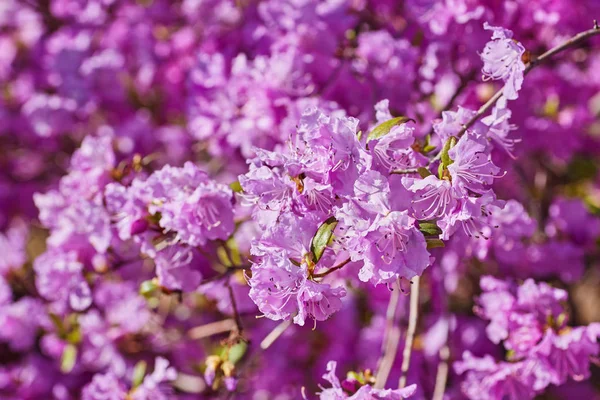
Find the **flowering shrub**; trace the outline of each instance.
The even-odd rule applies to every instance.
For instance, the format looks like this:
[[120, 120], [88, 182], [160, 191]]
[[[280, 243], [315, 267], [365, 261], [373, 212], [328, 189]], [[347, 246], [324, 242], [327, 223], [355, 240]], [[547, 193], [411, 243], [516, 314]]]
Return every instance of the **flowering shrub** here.
[[3, 0], [0, 9], [0, 252], [0, 399], [114, 400], [187, 399], [472, 399], [595, 398], [599, 396], [600, 280], [600, 189], [597, 164], [600, 153], [600, 29], [593, 17], [600, 17], [599, 1], [390, 0]]

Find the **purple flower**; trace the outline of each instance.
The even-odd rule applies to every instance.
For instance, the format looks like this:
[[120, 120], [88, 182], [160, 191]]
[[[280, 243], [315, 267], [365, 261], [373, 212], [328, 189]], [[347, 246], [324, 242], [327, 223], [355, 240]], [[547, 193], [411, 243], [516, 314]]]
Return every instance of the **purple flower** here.
[[376, 140], [369, 141], [368, 144], [373, 162], [373, 168], [387, 174], [391, 171], [397, 169], [406, 169], [414, 166], [416, 160], [414, 153], [410, 147], [414, 142], [414, 128], [406, 123], [393, 127], [387, 134]]
[[89, 383], [84, 387], [81, 395], [82, 400], [121, 400], [127, 397], [127, 392], [125, 387], [113, 373], [109, 372], [104, 374], [98, 374], [94, 375], [90, 383]]
[[468, 351], [464, 351], [462, 361], [454, 363], [454, 368], [458, 374], [464, 374], [466, 371], [466, 376], [461, 385], [464, 394], [470, 399], [493, 400], [499, 399], [516, 400], [534, 399], [536, 392], [533, 387], [536, 382], [535, 369], [536, 363], [530, 362], [504, 363], [506, 362], [496, 363], [490, 355], [479, 359], [475, 357]]
[[526, 50], [521, 44], [513, 39], [513, 32], [500, 27], [494, 27], [485, 22], [484, 29], [493, 31], [492, 40], [487, 43], [481, 55], [484, 65], [482, 71], [485, 78], [496, 80], [501, 79], [505, 82], [505, 86], [503, 96], [508, 100], [513, 100], [517, 98], [523, 82], [524, 76], [525, 65], [521, 59]]
[[416, 384], [410, 385], [402, 389], [375, 389], [369, 385], [363, 385], [354, 393], [348, 393], [343, 387], [345, 381], [341, 383], [336, 374], [336, 368], [337, 364], [334, 360], [327, 363], [327, 373], [323, 374], [323, 379], [329, 382], [332, 387], [324, 389], [319, 393], [320, 400], [341, 400], [345, 399], [356, 400], [367, 400], [371, 399], [378, 400], [399, 400], [411, 397], [415, 392], [417, 387]]
[[7, 342], [13, 351], [26, 351], [31, 349], [35, 344], [37, 334], [39, 328], [49, 329], [49, 323], [44, 306], [40, 301], [32, 298], [27, 297], [10, 304], [5, 304], [0, 307], [0, 338], [3, 342]]
[[346, 295], [345, 289], [341, 287], [332, 288], [329, 284], [319, 283], [308, 279], [306, 265], [298, 266], [291, 262], [285, 251], [278, 254], [273, 253], [261, 257], [261, 260], [252, 266], [252, 276], [249, 280], [250, 290], [249, 296], [264, 315], [273, 320], [288, 319], [294, 314], [294, 322], [299, 325], [304, 325], [306, 319], [311, 318], [315, 321], [324, 321], [341, 308], [341, 298]]
[[9, 271], [20, 268], [26, 262], [26, 246], [28, 233], [25, 224], [16, 224], [10, 227], [4, 234], [0, 232], [0, 252], [3, 256], [0, 259], [0, 275], [6, 275]]
[[292, 198], [292, 193], [294, 189], [293, 183], [287, 178], [283, 177], [279, 171], [265, 166], [256, 167], [251, 164], [249, 172], [244, 175], [239, 175], [239, 181], [243, 191], [242, 198], [244, 206], [253, 206], [253, 217], [256, 222], [262, 226], [268, 226], [272, 225], [279, 215], [289, 209]]
[[512, 113], [509, 109], [506, 108], [494, 107], [491, 114], [481, 119], [481, 124], [477, 126], [483, 128], [482, 131], [485, 131], [485, 136], [489, 137], [496, 145], [504, 149], [511, 158], [515, 158], [513, 154], [515, 145], [522, 140], [518, 138], [510, 138], [509, 133], [516, 129], [516, 126], [509, 123]]
[[252, 266], [252, 276], [249, 282], [251, 288], [249, 295], [252, 300], [264, 315], [273, 320], [288, 319], [297, 311], [297, 296], [306, 279], [306, 274], [301, 267], [296, 266], [287, 258], [284, 252], [279, 254], [273, 254], [262, 257], [260, 261]]
[[421, 275], [430, 262], [425, 239], [415, 226], [415, 220], [409, 217], [406, 212], [393, 211], [376, 219], [364, 236], [365, 247], [363, 251], [364, 266], [359, 273], [359, 278], [363, 281], [369, 281], [375, 284], [392, 282], [399, 277], [405, 277], [409, 279], [417, 275]]
[[354, 184], [354, 198], [336, 211], [336, 217], [342, 225], [338, 230], [344, 230], [340, 240], [349, 252], [353, 261], [363, 261], [364, 264], [359, 273], [359, 278], [363, 281], [369, 281], [375, 284], [391, 282], [401, 276], [409, 278], [422, 274], [424, 270], [429, 264], [429, 254], [426, 249], [425, 239], [415, 226], [415, 220], [407, 215], [407, 211], [394, 211], [390, 209], [390, 188], [387, 178], [375, 171], [369, 171], [361, 176]]
[[298, 313], [294, 318], [294, 323], [303, 326], [307, 318], [311, 318], [315, 321], [325, 321], [334, 313], [340, 310], [342, 306], [341, 298], [345, 296], [347, 291], [342, 287], [331, 288], [328, 284], [317, 283], [313, 281], [307, 280], [298, 291], [297, 295], [298, 309]]
[[442, 120], [434, 122], [433, 127], [436, 133], [440, 138], [441, 142], [445, 143], [449, 138], [458, 134], [466, 123], [473, 118], [476, 113], [475, 111], [459, 106], [457, 111], [442, 111]]
[[547, 330], [541, 342], [535, 349], [535, 357], [539, 358], [545, 368], [550, 369], [551, 383], [558, 386], [564, 383], [569, 379], [580, 381], [587, 379], [590, 375], [590, 358], [599, 356], [600, 348], [598, 341], [600, 337], [600, 323], [592, 323], [591, 325], [572, 328], [567, 328], [557, 333], [552, 330]]
[[50, 137], [69, 133], [75, 127], [75, 113], [77, 110], [77, 103], [72, 99], [65, 98], [55, 95], [37, 94], [29, 99], [23, 106], [22, 111], [24, 116], [31, 125], [33, 132], [40, 137]]
[[139, 295], [136, 288], [132, 285], [128, 283], [112, 282], [104, 282], [94, 290], [94, 302], [100, 309], [104, 311], [105, 319], [111, 326], [119, 328], [122, 333], [134, 333], [140, 331], [150, 319], [150, 313], [145, 302], [144, 298]]
[[152, 203], [150, 207], [150, 213], [161, 213], [160, 225], [167, 230], [176, 232], [178, 239], [192, 246], [204, 245], [208, 240], [227, 239], [233, 231], [234, 226], [232, 204], [232, 190], [226, 186], [210, 180], [206, 174], [198, 169], [194, 164], [187, 162], [183, 168], [165, 167], [161, 170], [156, 172], [149, 178], [147, 183], [152, 189]]
[[175, 380], [177, 376], [177, 373], [174, 367], [172, 367], [167, 359], [160, 357], [156, 357], [154, 371], [145, 377], [141, 385], [132, 392], [131, 397], [134, 400], [166, 400], [171, 398], [172, 389], [167, 384], [167, 382]]
[[[183, 245], [173, 244], [156, 253], [154, 257], [154, 261], [156, 266], [156, 273], [160, 285], [168, 289], [173, 290], [193, 291], [197, 289], [202, 279], [202, 273], [197, 262], [194, 261], [195, 256], [191, 248]], [[200, 258], [196, 254], [196, 259]]]
[[81, 311], [90, 306], [92, 302], [92, 298], [90, 289], [82, 274], [83, 270], [83, 265], [78, 261], [76, 252], [72, 251], [67, 252], [57, 249], [51, 249], [38, 257], [34, 263], [34, 268], [36, 275], [36, 286], [41, 295], [48, 300], [58, 302], [62, 306], [67, 304], [74, 310]]
[[563, 233], [569, 236], [576, 244], [585, 245], [591, 245], [600, 235], [600, 221], [592, 216], [586, 207], [583, 201], [576, 199], [570, 199], [558, 198], [549, 208], [549, 213], [550, 219], [545, 229], [546, 233], [550, 236], [554, 237]]
[[497, 200], [493, 191], [488, 190], [479, 197], [469, 197], [459, 200], [460, 207], [457, 211], [446, 216], [437, 221], [437, 225], [442, 231], [441, 238], [447, 240], [460, 227], [469, 238], [474, 238], [478, 239], [483, 238], [487, 240], [494, 235], [493, 228], [499, 228], [499, 225], [493, 225], [492, 215], [501, 210], [504, 205], [503, 201]]
[[457, 211], [458, 203], [457, 199], [460, 197], [450, 181], [443, 179], [439, 179], [432, 174], [423, 179], [403, 177], [402, 182], [405, 188], [414, 194], [411, 203], [412, 212], [417, 219], [424, 220], [431, 220], [445, 216]]
[[464, 134], [458, 141], [455, 146], [450, 149], [448, 154], [453, 161], [448, 167], [452, 180], [452, 185], [464, 193], [468, 191], [475, 193], [482, 194], [498, 175], [500, 169], [492, 163], [488, 144], [485, 139], [469, 134]]

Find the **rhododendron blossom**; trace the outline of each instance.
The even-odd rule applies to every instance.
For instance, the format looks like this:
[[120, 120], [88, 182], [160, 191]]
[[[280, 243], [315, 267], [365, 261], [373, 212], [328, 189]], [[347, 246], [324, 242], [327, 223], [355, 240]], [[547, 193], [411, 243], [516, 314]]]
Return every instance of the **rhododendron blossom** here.
[[1, 0], [0, 13], [0, 399], [110, 400], [243, 399], [399, 400], [404, 399], [462, 400], [594, 399], [599, 396], [600, 317], [599, 311], [600, 177], [600, 95], [600, 2], [596, 0], [510, 1], [474, 0], [56, 0], [34, 1]]

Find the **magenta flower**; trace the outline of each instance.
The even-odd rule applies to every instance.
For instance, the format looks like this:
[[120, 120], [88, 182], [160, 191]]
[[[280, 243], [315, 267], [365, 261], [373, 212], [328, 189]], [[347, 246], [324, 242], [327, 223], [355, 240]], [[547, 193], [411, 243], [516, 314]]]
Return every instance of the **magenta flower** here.
[[350, 393], [344, 388], [355, 385], [348, 385], [348, 380], [341, 382], [336, 375], [336, 368], [337, 364], [334, 360], [327, 363], [327, 373], [323, 374], [323, 379], [329, 382], [332, 387], [323, 389], [319, 394], [320, 400], [342, 400], [346, 399], [355, 400], [367, 400], [371, 399], [378, 400], [399, 400], [411, 397], [416, 391], [417, 385], [413, 384], [401, 389], [375, 389], [369, 385], [361, 385], [354, 393]]
[[522, 85], [525, 66], [522, 60], [525, 49], [521, 44], [513, 39], [513, 32], [504, 28], [491, 26], [486, 21], [483, 28], [493, 31], [492, 40], [486, 44], [481, 57], [484, 63], [482, 72], [485, 78], [496, 80], [500, 79], [505, 82], [504, 96], [509, 100], [513, 100], [517, 98]]
[[94, 375], [90, 383], [89, 383], [83, 388], [82, 395], [82, 400], [121, 400], [127, 397], [127, 392], [125, 387], [113, 373], [109, 372], [105, 374], [98, 374]]
[[464, 134], [458, 141], [455, 146], [450, 149], [448, 154], [453, 161], [448, 167], [452, 180], [452, 186], [464, 193], [468, 191], [475, 193], [482, 194], [495, 178], [501, 177], [498, 174], [500, 170], [491, 160], [488, 143], [485, 139], [469, 134]]
[[87, 308], [91, 305], [92, 301], [91, 291], [83, 276], [83, 266], [77, 259], [77, 253], [73, 251], [65, 252], [58, 249], [51, 249], [46, 252], [36, 259], [34, 264], [34, 268], [37, 277], [36, 282], [36, 286], [41, 295], [48, 300], [56, 302], [59, 308], [63, 308], [67, 305], [74, 310], [81, 311]]

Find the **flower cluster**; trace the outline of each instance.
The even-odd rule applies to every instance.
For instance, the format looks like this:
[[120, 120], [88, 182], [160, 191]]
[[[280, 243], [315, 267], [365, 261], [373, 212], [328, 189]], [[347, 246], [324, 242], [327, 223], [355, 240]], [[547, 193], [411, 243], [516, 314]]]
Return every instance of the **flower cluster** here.
[[486, 330], [487, 336], [495, 343], [502, 343], [507, 352], [507, 361], [496, 362], [490, 355], [481, 358], [475, 357], [467, 350], [463, 355], [463, 360], [454, 365], [458, 373], [467, 373], [463, 386], [466, 393], [472, 398], [490, 398], [529, 399], [542, 392], [550, 385], [560, 386], [570, 380], [581, 381], [590, 377], [590, 361], [600, 353], [600, 345], [596, 342], [600, 335], [600, 324], [594, 323], [587, 326], [569, 327], [565, 306], [568, 296], [565, 290], [554, 288], [544, 282], [537, 284], [530, 278], [518, 287], [512, 283], [486, 276], [481, 279], [483, 294], [479, 297], [477, 313], [490, 322]]
[[[0, 377], [0, 399], [277, 399], [528, 398], [596, 398], [599, 317], [597, 297], [600, 196], [598, 174], [600, 93], [598, 38], [599, 1], [387, 0], [2, 0], [0, 7]], [[348, 372], [344, 380], [336, 377], [336, 367]]]

